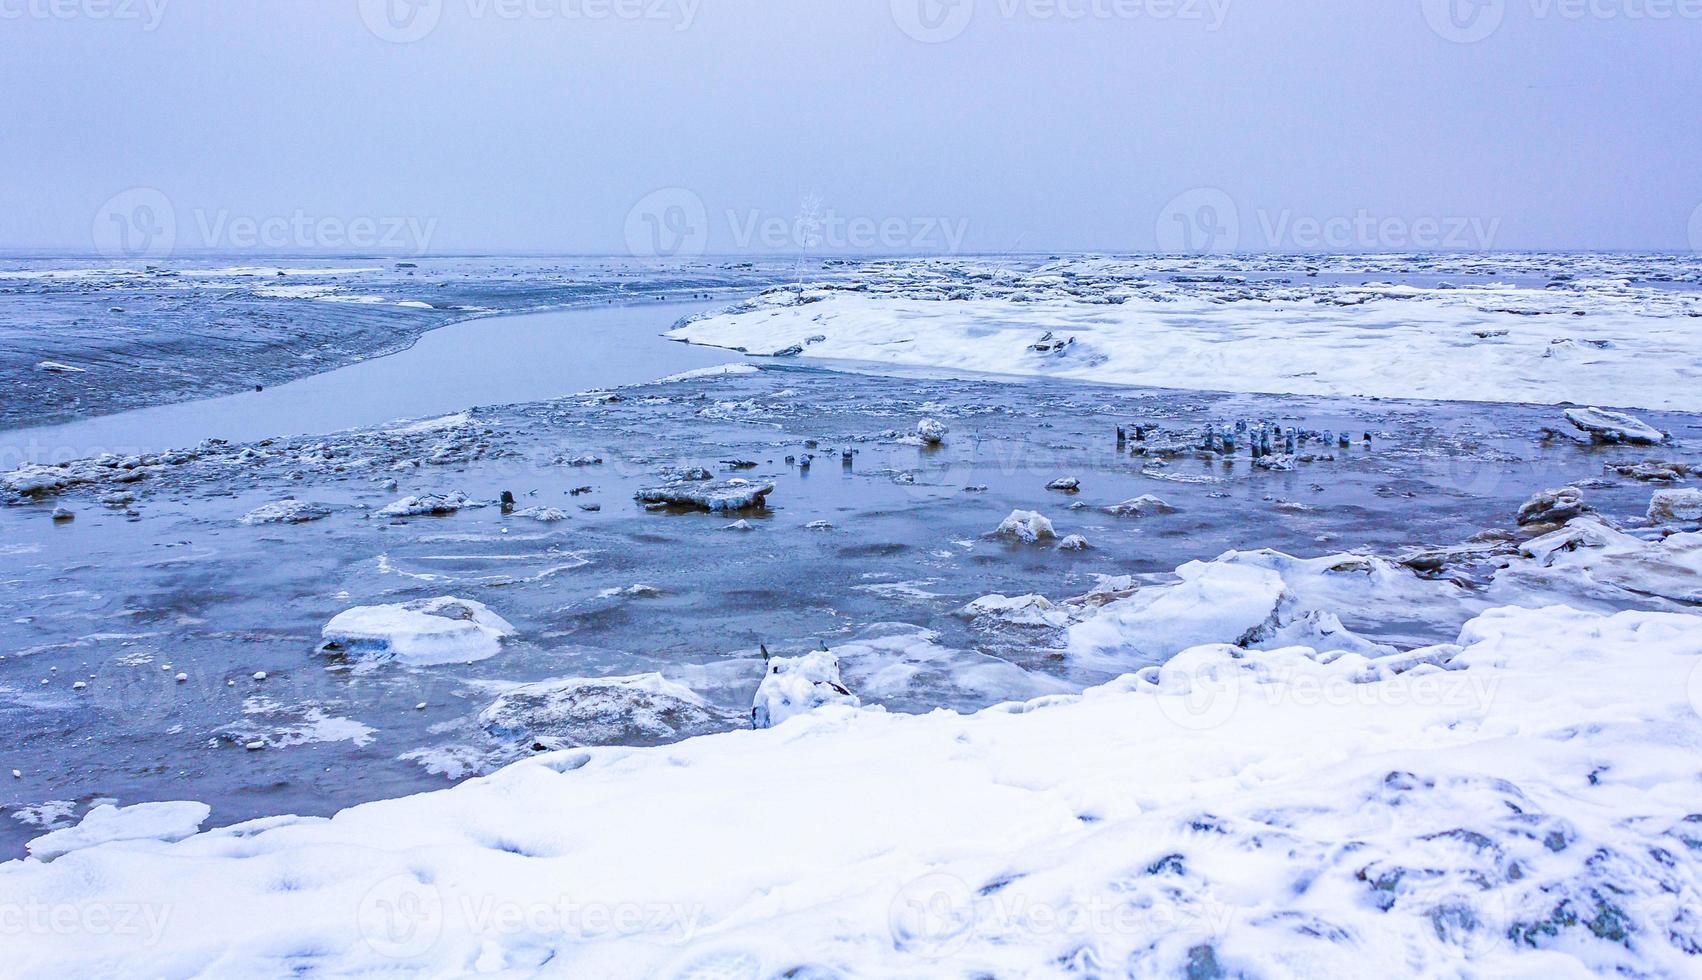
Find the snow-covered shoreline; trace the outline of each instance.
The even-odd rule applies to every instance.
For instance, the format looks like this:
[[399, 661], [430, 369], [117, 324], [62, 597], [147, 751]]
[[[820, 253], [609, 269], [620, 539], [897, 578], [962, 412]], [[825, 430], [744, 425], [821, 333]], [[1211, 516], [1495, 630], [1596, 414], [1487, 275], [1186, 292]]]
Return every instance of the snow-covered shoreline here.
[[777, 975], [1060, 974], [1099, 968], [1145, 976], [1451, 974], [1459, 970], [1683, 973], [1702, 939], [1696, 853], [1702, 846], [1702, 789], [1695, 762], [1702, 739], [1702, 631], [1693, 615], [1502, 608], [1473, 619], [1458, 640], [1389, 665], [1354, 654], [1332, 657], [1297, 647], [1257, 654], [1211, 644], [1079, 696], [1056, 696], [975, 713], [910, 716], [830, 705], [769, 730], [707, 736], [664, 748], [567, 751], [539, 757], [449, 790], [352, 808], [328, 820], [285, 817], [225, 828], [177, 842], [126, 840], [0, 867], [0, 904], [35, 922], [77, 922], [85, 928], [39, 928], [8, 962], [13, 975], [348, 975], [392, 970], [430, 975], [500, 972], [614, 976]]
[[1485, 284], [1435, 286], [1262, 281], [1249, 276], [1153, 278], [1148, 264], [1069, 259], [1032, 270], [976, 264], [896, 263], [864, 269], [850, 284], [772, 289], [751, 302], [681, 323], [668, 335], [677, 340], [768, 354], [1198, 390], [1535, 403], [1571, 402], [1651, 409], [1702, 411], [1702, 299], [1696, 292], [1635, 285], [1622, 278], [1554, 279], [1543, 285]]
[[[962, 713], [894, 714], [844, 692], [835, 655], [817, 653], [824, 692], [776, 715], [778, 689], [756, 695], [775, 727], [704, 735], [663, 747], [571, 749], [536, 756], [455, 788], [353, 807], [330, 818], [267, 818], [190, 836], [207, 808], [191, 803], [94, 810], [82, 826], [41, 837], [28, 860], [0, 864], [0, 907], [31, 941], [8, 966], [19, 976], [468, 974], [478, 972], [614, 976], [1055, 975], [1110, 969], [1138, 976], [1601, 973], [1680, 974], [1702, 949], [1702, 700], [1701, 533], [1657, 524], [1627, 534], [1587, 511], [1527, 526], [1522, 544], [1498, 537], [1430, 559], [1232, 553], [1181, 568], [1174, 583], [1111, 581], [1075, 600], [981, 601], [972, 609], [1058, 630], [1065, 654], [1134, 670], [1098, 688]], [[1334, 612], [1374, 605], [1395, 619], [1468, 617], [1455, 642], [1404, 650], [1354, 635]], [[1493, 559], [1501, 566], [1487, 589], [1413, 570]]]

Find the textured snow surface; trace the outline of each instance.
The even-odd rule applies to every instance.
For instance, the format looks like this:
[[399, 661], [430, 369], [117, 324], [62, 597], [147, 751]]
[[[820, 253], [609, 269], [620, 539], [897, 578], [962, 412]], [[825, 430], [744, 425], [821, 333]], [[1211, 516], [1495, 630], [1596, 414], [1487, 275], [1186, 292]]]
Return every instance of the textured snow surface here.
[[[1155, 279], [1151, 263], [1074, 258], [1031, 269], [989, 263], [920, 261], [871, 264], [846, 286], [778, 287], [720, 314], [689, 320], [669, 334], [676, 339], [767, 354], [798, 349], [802, 356], [1204, 390], [1603, 405], [1702, 410], [1702, 331], [1696, 327], [1702, 307], [1694, 293], [1634, 285], [1616, 277], [1557, 279], [1545, 285], [1475, 284], [1443, 289], [1409, 285], [1263, 281], [1233, 276]], [[1634, 425], [1627, 430], [1641, 440], [1651, 436]]]
[[[1693, 974], [1702, 937], [1702, 720], [1697, 717], [1702, 630], [1690, 614], [1503, 609], [1477, 616], [1453, 644], [1384, 659], [1291, 647], [1261, 652], [1213, 643], [1078, 696], [1056, 696], [967, 715], [905, 716], [832, 704], [769, 729], [709, 736], [662, 748], [574, 750], [540, 756], [450, 790], [352, 808], [331, 819], [274, 818], [201, 834], [176, 844], [133, 840], [0, 867], [0, 906], [170, 909], [151, 936], [46, 930], [9, 950], [7, 972], [19, 976], [241, 976], [501, 973], [576, 976], [1218, 975], [1309, 976]], [[1235, 590], [1261, 602], [1270, 590], [1251, 576]]]

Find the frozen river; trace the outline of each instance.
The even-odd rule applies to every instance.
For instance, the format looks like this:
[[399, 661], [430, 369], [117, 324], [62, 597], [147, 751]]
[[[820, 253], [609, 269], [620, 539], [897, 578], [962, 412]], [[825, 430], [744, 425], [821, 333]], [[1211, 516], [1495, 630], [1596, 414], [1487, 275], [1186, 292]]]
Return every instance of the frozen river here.
[[682, 316], [724, 304], [699, 302], [600, 307], [466, 320], [428, 332], [406, 350], [271, 387], [211, 399], [154, 406], [67, 423], [0, 432], [0, 469], [10, 469], [22, 462], [55, 462], [112, 452], [125, 455], [193, 446], [210, 437], [234, 442], [338, 430], [451, 412], [474, 406], [543, 400], [588, 389], [647, 382], [688, 370], [739, 360], [739, 354], [665, 340], [658, 336]]

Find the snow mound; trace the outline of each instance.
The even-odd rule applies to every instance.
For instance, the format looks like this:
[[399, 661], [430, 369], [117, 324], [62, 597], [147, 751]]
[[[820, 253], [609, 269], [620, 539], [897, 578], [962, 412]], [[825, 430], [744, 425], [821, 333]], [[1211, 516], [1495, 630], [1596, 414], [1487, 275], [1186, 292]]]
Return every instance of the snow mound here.
[[327, 649], [378, 659], [392, 659], [419, 666], [474, 662], [496, 656], [502, 640], [517, 634], [515, 628], [483, 604], [473, 600], [441, 597], [396, 604], [356, 607], [334, 617], [321, 631]]
[[858, 707], [861, 701], [844, 686], [841, 676], [839, 659], [828, 650], [817, 650], [795, 658], [771, 658], [754, 700], [752, 716], [754, 726], [759, 729], [773, 727], [793, 717], [832, 704]]
[[45, 863], [73, 852], [115, 842], [177, 842], [196, 834], [210, 815], [210, 806], [197, 802], [163, 802], [140, 804], [121, 808], [108, 804], [96, 806], [75, 826], [55, 831], [30, 841], [26, 846], [30, 856]]

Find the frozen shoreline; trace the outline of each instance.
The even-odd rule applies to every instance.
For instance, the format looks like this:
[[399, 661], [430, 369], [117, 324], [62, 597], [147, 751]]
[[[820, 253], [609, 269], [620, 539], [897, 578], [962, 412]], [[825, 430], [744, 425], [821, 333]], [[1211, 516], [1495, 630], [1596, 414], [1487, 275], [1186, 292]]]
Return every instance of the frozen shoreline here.
[[867, 977], [953, 968], [1015, 974], [1093, 963], [1155, 976], [1261, 974], [1302, 962], [1316, 975], [1537, 969], [1567, 975], [1621, 968], [1683, 973], [1702, 938], [1695, 887], [1702, 812], [1694, 755], [1702, 739], [1702, 633], [1692, 615], [1495, 609], [1467, 623], [1457, 642], [1382, 660], [1291, 647], [1251, 656], [1231, 646], [1203, 646], [1097, 689], [962, 715], [897, 716], [878, 710], [826, 706], [771, 730], [704, 736], [661, 749], [595, 749], [543, 755], [449, 790], [356, 807], [329, 819], [270, 818], [190, 837], [146, 812], [108, 814], [94, 846], [65, 836], [56, 861], [0, 864], [0, 904], [23, 909], [132, 910], [110, 934], [45, 933], [14, 953], [19, 977], [113, 972], [354, 975], [383, 969], [443, 973], [554, 969], [609, 976], [686, 975], [692, 967], [757, 978], [799, 969]]
[[675, 339], [761, 354], [838, 359], [1195, 390], [1532, 403], [1568, 402], [1649, 409], [1702, 411], [1702, 294], [1667, 284], [1635, 285], [1622, 278], [1554, 278], [1540, 285], [1486, 284], [1320, 283], [1306, 277], [1268, 281], [1253, 274], [1159, 278], [1148, 263], [1086, 259], [1055, 262], [1038, 268], [994, 263], [897, 262], [863, 268], [848, 284], [799, 289], [773, 288], [751, 302], [685, 321], [669, 334]]

